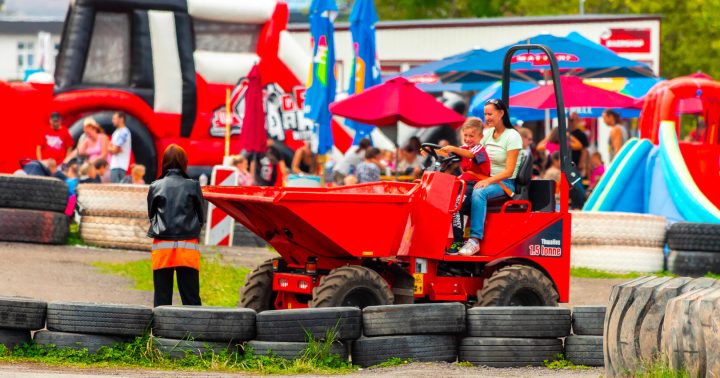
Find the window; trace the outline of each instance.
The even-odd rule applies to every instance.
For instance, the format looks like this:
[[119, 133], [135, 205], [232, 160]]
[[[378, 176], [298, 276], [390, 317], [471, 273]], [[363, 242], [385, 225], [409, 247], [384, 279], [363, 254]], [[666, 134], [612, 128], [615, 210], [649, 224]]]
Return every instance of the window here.
[[262, 25], [250, 24], [240, 24], [217, 22], [198, 20], [194, 20], [193, 25], [195, 36], [195, 49], [217, 52], [254, 53], [256, 50], [257, 39], [261, 29]]
[[17, 78], [23, 78], [27, 69], [32, 69], [34, 62], [34, 46], [33, 42], [21, 41], [17, 41]]
[[130, 73], [130, 24], [129, 15], [122, 13], [97, 12], [96, 15], [82, 81], [88, 84], [103, 84], [128, 85]]

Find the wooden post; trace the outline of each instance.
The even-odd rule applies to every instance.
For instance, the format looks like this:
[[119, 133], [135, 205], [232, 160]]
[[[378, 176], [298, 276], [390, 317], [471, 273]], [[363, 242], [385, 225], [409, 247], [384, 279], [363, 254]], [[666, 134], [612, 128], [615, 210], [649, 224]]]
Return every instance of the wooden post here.
[[226, 90], [226, 106], [225, 129], [225, 152], [224, 156], [227, 157], [230, 155], [230, 142], [231, 120], [231, 116], [230, 101], [231, 91], [228, 87]]

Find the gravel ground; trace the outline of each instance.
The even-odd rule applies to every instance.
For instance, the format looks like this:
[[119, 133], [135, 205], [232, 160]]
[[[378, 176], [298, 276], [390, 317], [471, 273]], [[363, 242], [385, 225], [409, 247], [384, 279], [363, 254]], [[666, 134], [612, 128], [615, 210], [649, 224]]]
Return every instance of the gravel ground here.
[[[94, 262], [120, 263], [150, 258], [148, 252], [140, 252], [69, 246], [51, 246], [17, 243], [0, 243], [0, 259], [3, 263], [4, 273], [0, 279], [0, 296], [23, 296], [50, 301], [54, 300], [152, 305], [152, 293], [133, 290], [129, 279], [104, 274], [90, 264]], [[377, 369], [363, 369], [349, 376], [401, 376], [424, 377], [470, 376], [495, 377], [595, 377], [602, 375], [603, 369], [556, 371], [544, 368], [499, 369], [487, 368], [466, 368], [451, 364], [437, 363], [414, 363], [397, 367]], [[51, 375], [63, 376], [104, 377], [108, 376], [157, 377], [164, 376], [185, 377], [194, 376], [224, 377], [237, 374], [152, 371], [145, 370], [73, 369], [50, 367], [39, 364], [0, 364], [0, 376], [36, 377]], [[605, 304], [613, 285], [626, 280], [571, 278], [571, 302], [562, 306]], [[230, 248], [202, 247], [203, 252], [222, 254], [224, 260], [243, 266], [253, 266], [275, 255], [264, 248]]]

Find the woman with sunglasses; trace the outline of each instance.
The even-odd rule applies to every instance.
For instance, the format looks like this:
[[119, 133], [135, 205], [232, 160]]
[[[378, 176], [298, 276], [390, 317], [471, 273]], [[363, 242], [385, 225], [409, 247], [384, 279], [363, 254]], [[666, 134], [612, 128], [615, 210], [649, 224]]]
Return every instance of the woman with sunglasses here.
[[484, 113], [486, 125], [483, 134], [483, 139], [481, 143], [485, 148], [489, 156], [491, 164], [490, 177], [479, 181], [475, 184], [472, 194], [470, 237], [460, 250], [459, 254], [469, 256], [478, 253], [480, 249], [480, 242], [484, 236], [484, 227], [487, 211], [487, 204], [489, 200], [506, 196], [506, 189], [513, 193], [515, 189], [515, 180], [519, 167], [519, 154], [522, 148], [522, 139], [520, 135], [512, 126], [507, 107], [501, 100], [491, 99], [484, 105]]

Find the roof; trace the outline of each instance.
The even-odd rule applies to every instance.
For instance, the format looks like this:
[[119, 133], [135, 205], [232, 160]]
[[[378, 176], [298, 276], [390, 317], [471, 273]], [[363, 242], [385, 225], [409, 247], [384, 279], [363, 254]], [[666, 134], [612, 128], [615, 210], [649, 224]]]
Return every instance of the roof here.
[[[663, 18], [659, 15], [632, 14], [624, 15], [603, 15], [571, 15], [555, 16], [521, 17], [477, 18], [449, 19], [436, 19], [414, 20], [390, 21], [381, 21], [376, 24], [376, 30], [389, 29], [436, 28], [467, 27], [481, 27], [500, 26], [546, 24], [589, 23], [601, 23], [621, 21], [659, 21]], [[309, 23], [303, 23], [301, 24], [292, 24], [288, 25], [288, 30], [293, 31], [309, 31]], [[349, 30], [349, 22], [340, 22], [335, 24], [335, 30]]]
[[0, 15], [0, 34], [35, 34], [41, 31], [49, 32], [53, 34], [60, 34], [62, 31], [64, 20], [63, 18], [53, 17], [39, 17]]

